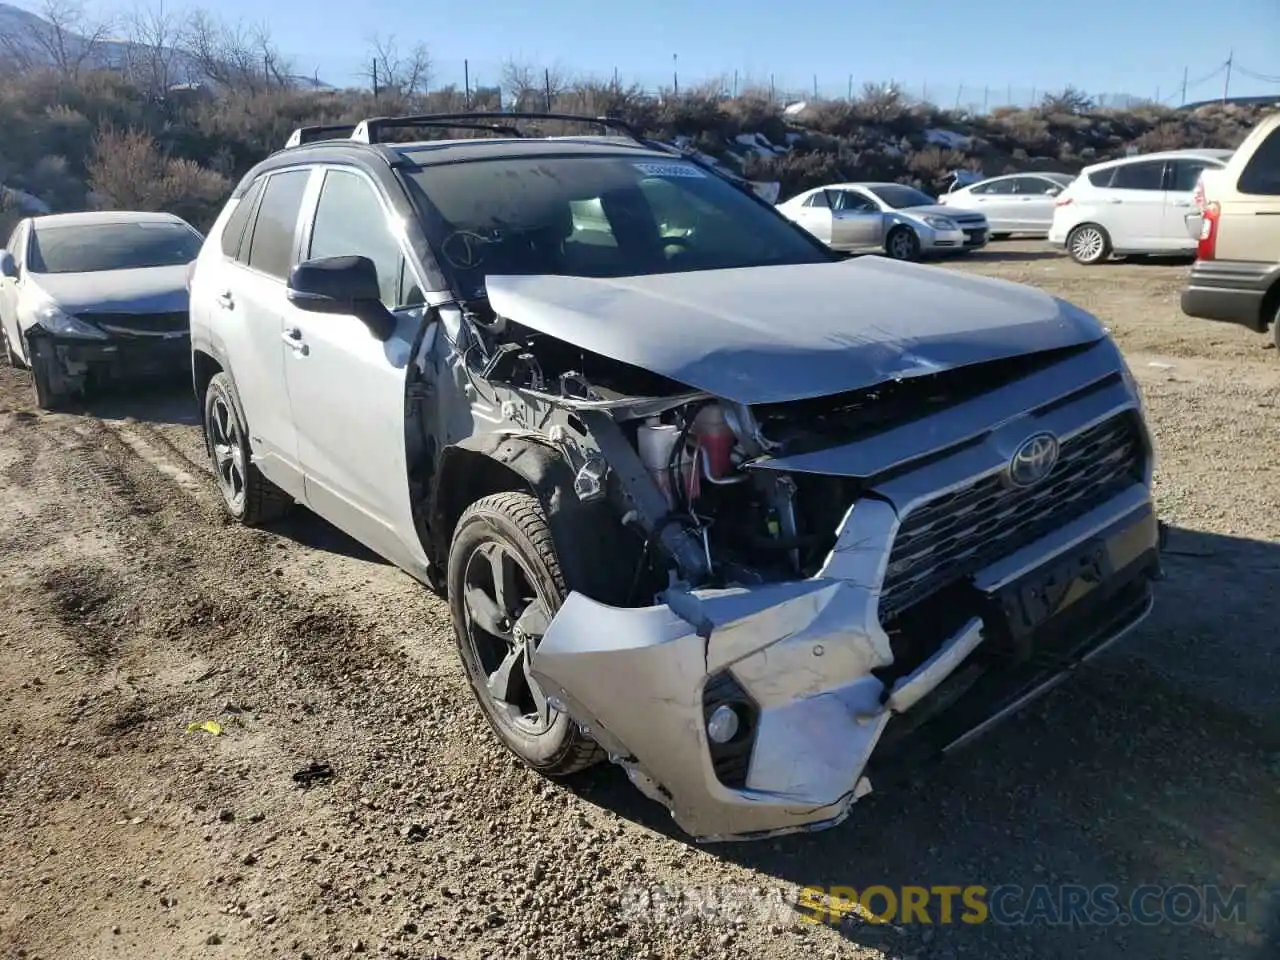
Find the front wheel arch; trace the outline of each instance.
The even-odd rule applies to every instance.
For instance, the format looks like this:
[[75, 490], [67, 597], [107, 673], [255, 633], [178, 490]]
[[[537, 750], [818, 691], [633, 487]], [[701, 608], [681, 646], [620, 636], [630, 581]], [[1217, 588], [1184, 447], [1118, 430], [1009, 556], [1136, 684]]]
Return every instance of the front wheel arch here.
[[[463, 513], [474, 503], [493, 494], [518, 491], [532, 494], [542, 503], [553, 536], [560, 545], [572, 543], [574, 547], [562, 551], [561, 562], [568, 578], [580, 591], [601, 602], [622, 605], [628, 603], [631, 581], [643, 544], [623, 526], [619, 515], [607, 498], [583, 503], [574, 490], [574, 471], [559, 450], [538, 437], [489, 435], [469, 438], [442, 451], [424, 514], [426, 530], [422, 545], [436, 572], [444, 571], [456, 526]], [[432, 586], [442, 595], [447, 592], [442, 577], [433, 577]], [[591, 531], [592, 537], [583, 538], [582, 531]]]

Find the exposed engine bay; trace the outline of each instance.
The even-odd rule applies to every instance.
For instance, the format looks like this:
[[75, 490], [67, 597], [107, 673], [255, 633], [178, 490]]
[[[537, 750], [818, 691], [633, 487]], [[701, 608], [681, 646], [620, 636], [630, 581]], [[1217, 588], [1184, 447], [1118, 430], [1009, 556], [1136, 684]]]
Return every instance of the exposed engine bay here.
[[[812, 576], [832, 547], [841, 518], [858, 493], [856, 481], [835, 477], [750, 469], [769, 458], [835, 442], [839, 433], [832, 416], [810, 418], [806, 428], [791, 411], [766, 409], [763, 421], [748, 406], [696, 393], [674, 381], [586, 351], [504, 319], [492, 318], [477, 324], [485, 333], [487, 359], [474, 365], [474, 372], [491, 383], [505, 383], [524, 396], [543, 399], [571, 410], [594, 406], [606, 408], [666, 505], [658, 526], [677, 525], [690, 533], [699, 545], [704, 565], [700, 571], [677, 569], [652, 546], [652, 531], [637, 523], [637, 533], [645, 539], [646, 571], [638, 571], [633, 602], [651, 603], [653, 592], [668, 586], [669, 574], [705, 585], [751, 584]], [[628, 513], [622, 520], [630, 525], [639, 519]], [[608, 469], [595, 462], [601, 481]], [[587, 454], [585, 469], [589, 472], [595, 459]], [[567, 432], [551, 430], [554, 439]]]

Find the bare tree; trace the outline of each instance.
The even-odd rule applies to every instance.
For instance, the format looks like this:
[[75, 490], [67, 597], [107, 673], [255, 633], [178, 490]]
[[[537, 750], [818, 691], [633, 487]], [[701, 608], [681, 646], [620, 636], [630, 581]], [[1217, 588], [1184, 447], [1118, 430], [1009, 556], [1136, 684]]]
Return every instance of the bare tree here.
[[501, 86], [517, 110], [549, 109], [570, 87], [570, 79], [566, 70], [558, 65], [539, 67], [528, 62], [508, 58], [503, 64], [501, 72]]
[[363, 74], [370, 82], [375, 94], [387, 92], [403, 97], [411, 97], [427, 92], [432, 74], [432, 64], [428, 48], [422, 43], [415, 44], [406, 54], [401, 54], [394, 34], [383, 38], [376, 35], [369, 40], [369, 66]]
[[110, 21], [91, 18], [81, 0], [45, 0], [37, 12], [41, 22], [13, 35], [0, 37], [0, 47], [7, 58], [21, 69], [42, 66], [51, 67], [64, 79], [77, 80], [84, 70], [104, 65], [107, 58], [105, 45], [110, 27]]
[[1040, 105], [1041, 112], [1047, 114], [1084, 114], [1095, 108], [1095, 104], [1092, 98], [1085, 93], [1069, 85], [1062, 92], [1045, 94]]
[[183, 20], [161, 2], [153, 7], [136, 7], [125, 19], [128, 41], [126, 70], [130, 80], [154, 97], [162, 95], [181, 79], [187, 79], [184, 67], [186, 59], [180, 47]]
[[240, 92], [257, 93], [269, 88], [287, 86], [290, 82], [290, 65], [275, 46], [266, 27], [262, 25], [227, 24], [215, 19], [206, 12], [198, 10], [189, 16], [180, 33], [180, 45], [195, 70], [204, 78], [226, 88]]

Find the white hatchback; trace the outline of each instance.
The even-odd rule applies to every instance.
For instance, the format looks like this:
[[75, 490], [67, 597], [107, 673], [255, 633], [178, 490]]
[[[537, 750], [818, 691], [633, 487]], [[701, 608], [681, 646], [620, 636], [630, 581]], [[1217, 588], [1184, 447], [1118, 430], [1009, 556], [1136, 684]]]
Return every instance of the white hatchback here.
[[1113, 255], [1170, 254], [1194, 254], [1196, 245], [1190, 234], [1187, 220], [1198, 213], [1193, 204], [1193, 190], [1202, 171], [1221, 169], [1234, 151], [1219, 149], [1185, 149], [1134, 156], [1088, 166], [1057, 198], [1048, 241], [1063, 248], [1080, 264], [1095, 264]]

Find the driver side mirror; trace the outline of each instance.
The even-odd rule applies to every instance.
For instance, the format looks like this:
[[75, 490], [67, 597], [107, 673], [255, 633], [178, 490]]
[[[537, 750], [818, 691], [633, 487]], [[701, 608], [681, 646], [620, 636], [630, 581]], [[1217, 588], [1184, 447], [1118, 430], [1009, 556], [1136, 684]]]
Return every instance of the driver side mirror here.
[[363, 322], [377, 339], [385, 342], [394, 332], [396, 320], [382, 302], [376, 266], [369, 258], [361, 256], [342, 256], [310, 260], [299, 264], [291, 270], [287, 288], [287, 299], [298, 308], [309, 312], [355, 316]]
[[1062, 187], [1054, 186], [1056, 187], [1051, 187], [1047, 190], [1045, 192], [1047, 196], [1054, 197], [1058, 195], [1063, 191]]
[[11, 252], [7, 250], [0, 250], [0, 275], [7, 278], [14, 279], [18, 279], [19, 275], [19, 270], [15, 259]]

